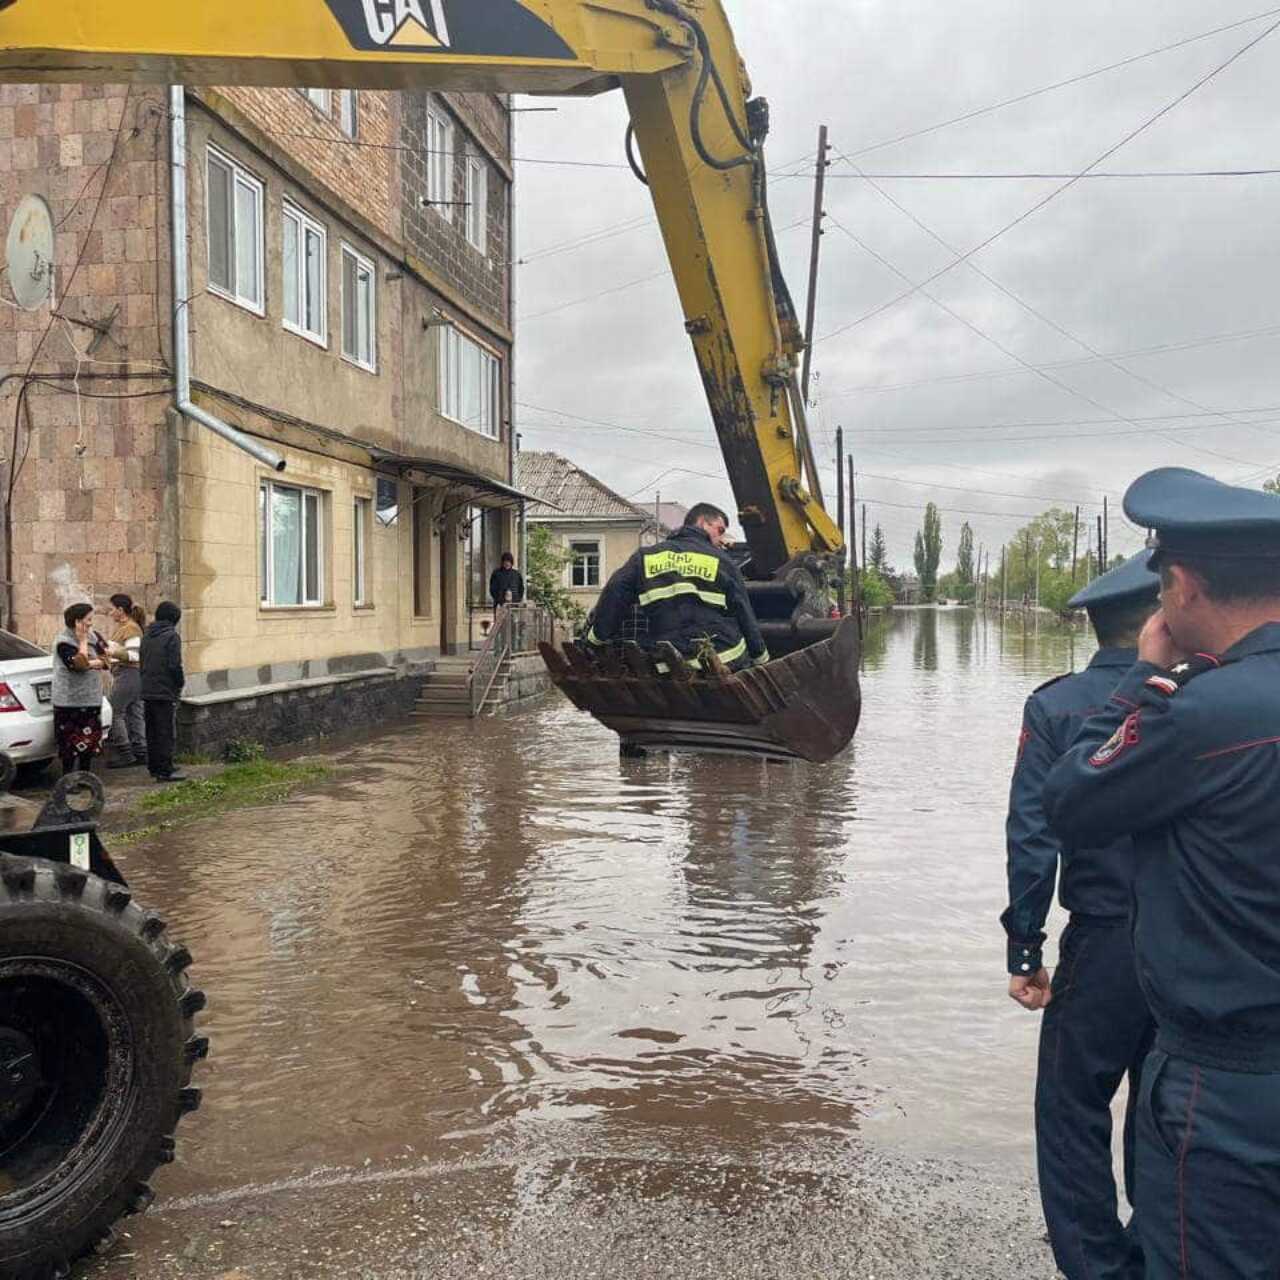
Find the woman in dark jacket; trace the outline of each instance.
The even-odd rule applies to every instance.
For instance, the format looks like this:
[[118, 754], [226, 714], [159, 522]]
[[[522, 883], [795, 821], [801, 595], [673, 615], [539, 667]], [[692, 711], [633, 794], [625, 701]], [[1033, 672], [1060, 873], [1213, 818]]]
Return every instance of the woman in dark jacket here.
[[147, 758], [150, 774], [158, 781], [181, 781], [183, 776], [174, 771], [174, 755], [176, 739], [176, 709], [185, 681], [181, 652], [181, 640], [176, 629], [182, 610], [175, 604], [166, 600], [157, 606], [154, 620], [144, 633], [140, 652], [141, 692], [144, 706]]
[[55, 740], [64, 773], [90, 769], [93, 759], [101, 750], [103, 733], [101, 718], [103, 694], [102, 673], [107, 667], [107, 642], [90, 625], [93, 609], [87, 602], [69, 606], [64, 613], [65, 628], [56, 639], [53, 667], [52, 694]]

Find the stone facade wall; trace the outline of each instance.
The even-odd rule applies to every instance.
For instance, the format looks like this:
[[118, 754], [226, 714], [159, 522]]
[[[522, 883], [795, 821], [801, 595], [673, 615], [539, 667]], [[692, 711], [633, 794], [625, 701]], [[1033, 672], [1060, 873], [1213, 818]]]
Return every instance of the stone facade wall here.
[[[7, 375], [24, 374], [30, 364], [49, 381], [30, 385], [13, 433], [21, 377], [7, 377], [0, 389], [0, 421], [5, 424], [0, 455], [13, 457], [16, 474], [8, 523], [12, 544], [12, 606], [4, 625], [44, 644], [62, 627], [61, 613], [67, 604], [126, 590], [150, 609], [174, 589], [172, 548], [165, 527], [165, 490], [172, 464], [166, 436], [169, 271], [167, 225], [167, 115], [161, 89], [74, 85], [0, 86], [0, 227], [6, 227], [21, 197], [34, 192], [49, 201], [57, 230], [55, 246], [57, 312], [0, 307], [0, 365]], [[0, 284], [0, 297], [11, 298], [9, 286]], [[100, 324], [101, 334], [75, 320]]]
[[[493, 158], [509, 156], [507, 114], [490, 95], [435, 95], [423, 93], [403, 93], [401, 100], [401, 142], [404, 240], [409, 251], [427, 262], [447, 284], [478, 304], [485, 316], [510, 329], [509, 286], [509, 181]], [[452, 201], [465, 201], [463, 151], [469, 138], [488, 156], [487, 245], [483, 254], [469, 244], [465, 235], [465, 210], [460, 204], [452, 208], [450, 218], [438, 207], [424, 207], [421, 201], [427, 197], [427, 105], [433, 98], [447, 107], [454, 120], [456, 145], [452, 168], [453, 182]]]
[[349, 139], [339, 127], [337, 91], [331, 93], [331, 108], [327, 117], [296, 89], [231, 86], [210, 93], [195, 91], [216, 108], [219, 96], [232, 104], [276, 145], [303, 165], [307, 171], [394, 241], [400, 238], [399, 204], [396, 195], [398, 168], [396, 109], [397, 94], [385, 91], [358, 90], [357, 104], [357, 137]]
[[426, 677], [422, 674], [385, 675], [284, 690], [260, 696], [203, 704], [180, 703], [178, 714], [178, 745], [180, 753], [219, 756], [227, 744], [234, 741], [258, 743], [268, 748], [368, 729], [378, 729], [404, 720], [412, 710]]

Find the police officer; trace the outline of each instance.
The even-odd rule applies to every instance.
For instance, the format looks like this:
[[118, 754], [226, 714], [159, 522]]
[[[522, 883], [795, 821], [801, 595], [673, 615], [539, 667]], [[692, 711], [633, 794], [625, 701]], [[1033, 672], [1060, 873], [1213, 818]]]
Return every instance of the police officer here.
[[668, 640], [692, 665], [710, 648], [731, 669], [768, 661], [768, 654], [739, 569], [722, 549], [729, 520], [724, 511], [704, 502], [691, 508], [681, 529], [670, 538], [634, 553], [609, 581], [595, 609], [587, 643], [602, 644], [622, 636], [637, 607], [643, 619], [640, 638], [647, 648]]
[[1260, 492], [1229, 486], [1183, 468], [1164, 468], [1141, 476], [1123, 502], [1130, 521], [1155, 530], [1152, 564], [1161, 575], [1161, 607], [1139, 635], [1138, 660], [1051, 771], [1043, 794], [1050, 823], [1064, 842], [1098, 845], [1129, 835], [1135, 840], [1134, 935], [1139, 977], [1157, 1026], [1155, 1046], [1144, 1067], [1137, 1125], [1137, 1217], [1150, 1280], [1273, 1280], [1280, 1275], [1280, 500]]
[[[1008, 939], [1009, 995], [1027, 1010], [1043, 1010], [1035, 1109], [1041, 1203], [1059, 1270], [1070, 1280], [1139, 1280], [1143, 1270], [1136, 1236], [1119, 1222], [1111, 1149], [1111, 1103], [1123, 1077], [1129, 1075], [1129, 1103], [1124, 1136], [1126, 1191], [1132, 1201], [1133, 1113], [1141, 1064], [1151, 1045], [1152, 1022], [1137, 981], [1129, 929], [1132, 840], [1127, 834], [1100, 847], [1058, 839], [1049, 829], [1041, 795], [1050, 767], [1069, 747], [1085, 718], [1099, 709], [1136, 658], [1137, 635], [1157, 606], [1159, 580], [1147, 567], [1151, 552], [1145, 551], [1086, 586], [1068, 604], [1086, 609], [1100, 646], [1085, 670], [1048, 681], [1027, 698], [1011, 788], [1007, 826], [1009, 905], [1001, 917]], [[1051, 987], [1041, 957], [1045, 921], [1057, 881], [1060, 904], [1070, 913]]]

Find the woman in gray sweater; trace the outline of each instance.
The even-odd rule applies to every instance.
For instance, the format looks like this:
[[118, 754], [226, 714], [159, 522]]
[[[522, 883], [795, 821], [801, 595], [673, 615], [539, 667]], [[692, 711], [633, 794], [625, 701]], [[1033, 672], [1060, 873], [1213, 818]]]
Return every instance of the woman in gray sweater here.
[[53, 666], [52, 695], [56, 747], [65, 773], [91, 768], [93, 758], [100, 752], [102, 743], [101, 709], [103, 697], [102, 673], [107, 667], [107, 643], [91, 626], [93, 607], [86, 602], [69, 606], [64, 613], [65, 628], [56, 639]]

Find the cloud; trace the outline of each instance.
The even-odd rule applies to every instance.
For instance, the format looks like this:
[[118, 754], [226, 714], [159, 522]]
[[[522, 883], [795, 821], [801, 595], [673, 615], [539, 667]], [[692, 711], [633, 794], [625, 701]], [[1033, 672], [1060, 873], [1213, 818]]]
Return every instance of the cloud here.
[[[898, 563], [906, 562], [925, 501], [941, 505], [949, 549], [967, 517], [979, 541], [995, 546], [1052, 495], [1111, 502], [1142, 469], [1177, 462], [1233, 480], [1280, 468], [1277, 426], [1249, 426], [1205, 411], [1280, 404], [1279, 333], [1232, 341], [1201, 340], [1279, 324], [1280, 249], [1274, 233], [1280, 177], [1081, 180], [973, 259], [1030, 307], [1023, 307], [963, 264], [928, 286], [940, 301], [1030, 365], [1085, 361], [1035, 374], [918, 293], [858, 325], [851, 323], [904, 291], [902, 280], [828, 223], [819, 292], [818, 335], [852, 326], [816, 347], [815, 441], [830, 476], [828, 502], [834, 508], [833, 428], [842, 424], [862, 470], [901, 480], [865, 479], [859, 486]], [[843, 153], [1256, 13], [1247, 3], [1210, 10], [1189, 0], [1030, 6], [1019, 0], [842, 0], [800, 0], [785, 8], [725, 0], [755, 89], [771, 102], [770, 169], [779, 173], [812, 153], [820, 122]], [[519, 314], [576, 304], [518, 326], [517, 400], [632, 429], [629, 433], [521, 409], [517, 418], [527, 447], [558, 449], [621, 491], [652, 501], [652, 480], [672, 465], [721, 475], [723, 468], [672, 282], [663, 278], [603, 293], [663, 269], [666, 257], [657, 225], [650, 224], [518, 267]], [[1267, 26], [1266, 19], [928, 135], [861, 155], [857, 163], [875, 172], [1078, 172]], [[1108, 160], [1105, 170], [1254, 167], [1274, 163], [1280, 32], [1275, 33]], [[520, 164], [517, 193], [519, 252], [531, 252], [651, 214], [646, 193], [628, 171]], [[1062, 181], [884, 181], [885, 190], [942, 238], [966, 252], [1027, 210]], [[841, 162], [828, 182], [827, 211], [913, 282], [947, 267], [949, 254]], [[626, 114], [621, 94], [585, 101], [558, 100], [556, 113], [518, 115], [518, 155], [621, 163]], [[807, 219], [813, 195], [808, 177], [772, 183], [775, 226]], [[665, 499], [733, 501], [727, 482], [668, 475], [658, 484]], [[803, 226], [778, 237], [793, 294], [803, 298], [809, 240]], [[1181, 345], [1182, 349], [1109, 363], [1089, 355]], [[1112, 548], [1135, 549], [1142, 534], [1113, 519]], [[687, 444], [636, 434], [647, 429], [687, 439]]]

